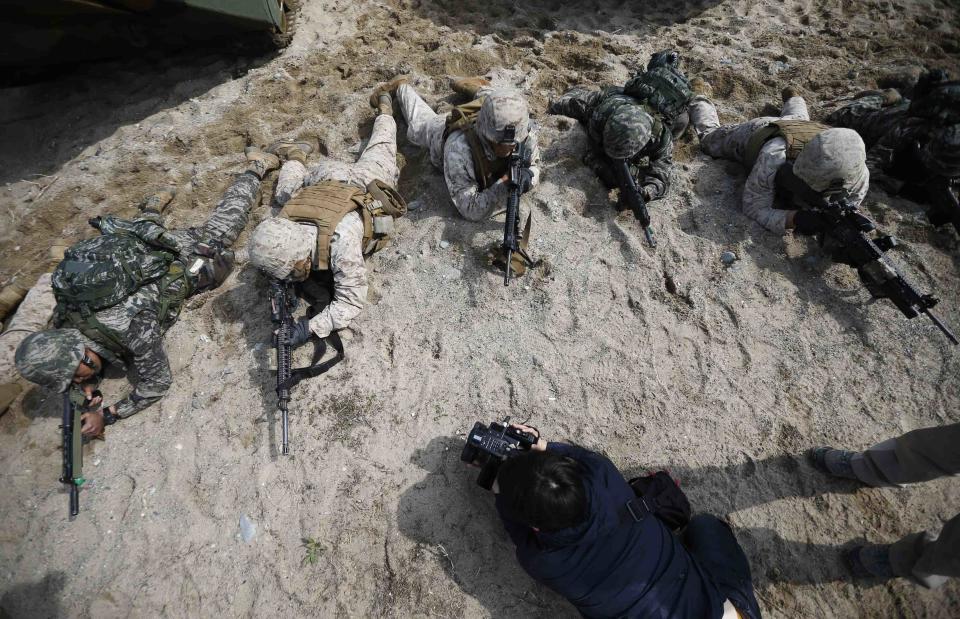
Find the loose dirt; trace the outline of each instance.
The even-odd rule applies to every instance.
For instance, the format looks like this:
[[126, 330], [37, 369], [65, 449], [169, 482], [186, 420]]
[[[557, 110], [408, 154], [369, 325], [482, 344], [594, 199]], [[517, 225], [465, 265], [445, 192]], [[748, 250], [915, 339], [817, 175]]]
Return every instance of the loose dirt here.
[[[431, 104], [450, 105], [449, 76], [483, 74], [526, 91], [542, 131], [543, 184], [522, 201], [535, 221], [531, 252], [546, 264], [508, 287], [487, 264], [486, 251], [501, 238], [502, 218], [475, 224], [460, 219], [446, 196], [442, 175], [401, 135], [402, 191], [416, 207], [399, 225], [399, 242], [371, 259], [371, 304], [345, 336], [347, 361], [293, 391], [290, 457], [279, 456], [266, 279], [245, 265], [218, 291], [194, 299], [165, 342], [177, 378], [163, 402], [107, 431], [107, 440], [87, 447], [82, 513], [70, 523], [59, 476], [58, 398], [33, 388], [1, 419], [0, 608], [11, 616], [439, 616], [576, 616], [569, 604], [522, 573], [487, 495], [458, 461], [462, 435], [475, 421], [507, 416], [537, 425], [549, 436], [603, 451], [628, 474], [666, 467], [680, 478], [696, 510], [728, 516], [751, 561], [760, 603], [769, 617], [952, 617], [960, 613], [960, 585], [926, 591], [903, 581], [851, 583], [838, 550], [855, 539], [887, 543], [915, 530], [937, 527], [958, 511], [960, 486], [951, 478], [904, 489], [865, 489], [826, 480], [801, 457], [804, 450], [821, 443], [859, 449], [908, 430], [960, 420], [960, 356], [924, 319], [906, 320], [887, 302], [872, 303], [848, 268], [831, 264], [810, 241], [767, 234], [738, 211], [744, 171], [700, 154], [690, 134], [678, 148], [675, 181], [668, 198], [651, 206], [660, 247], [650, 250], [630, 213], [619, 213], [581, 159], [586, 137], [577, 124], [544, 114], [548, 99], [575, 84], [620, 83], [657, 49], [676, 47], [689, 73], [711, 81], [724, 120], [743, 120], [777, 104], [782, 86], [798, 86], [816, 119], [887, 74], [929, 65], [960, 72], [960, 12], [948, 1], [769, 0], [606, 2], [428, 0], [373, 2], [304, 1], [292, 45], [276, 56], [204, 53], [88, 66], [54, 81], [7, 90], [0, 99], [0, 284], [36, 278], [49, 245], [93, 234], [85, 219], [102, 213], [132, 214], [139, 199], [169, 183], [179, 188], [167, 222], [178, 227], [201, 222], [243, 162], [242, 147], [282, 137], [315, 137], [323, 154], [351, 160], [360, 149], [373, 117], [365, 101], [375, 83], [408, 72]], [[960, 329], [960, 245], [954, 232], [930, 229], [919, 206], [875, 191], [867, 200], [872, 216], [906, 242], [893, 258], [919, 287], [939, 294], [943, 319]], [[243, 238], [269, 212], [270, 182]], [[255, 524], [252, 540], [243, 542], [239, 522], [244, 515]], [[740, 259], [729, 269], [719, 259], [727, 249]]]

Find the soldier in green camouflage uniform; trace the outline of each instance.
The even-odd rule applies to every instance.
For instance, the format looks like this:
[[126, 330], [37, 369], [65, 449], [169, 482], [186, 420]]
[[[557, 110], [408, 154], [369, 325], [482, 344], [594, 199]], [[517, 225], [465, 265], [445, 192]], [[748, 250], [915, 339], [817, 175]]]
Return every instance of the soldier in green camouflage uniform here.
[[[163, 335], [175, 319], [179, 306], [165, 312], [164, 295], [176, 295], [177, 290], [161, 289], [159, 281], [150, 281], [115, 305], [95, 312], [94, 318], [114, 340], [74, 328], [59, 328], [39, 332], [27, 337], [18, 348], [15, 356], [17, 368], [26, 379], [57, 392], [65, 392], [73, 386], [75, 394], [89, 411], [83, 415], [83, 433], [87, 436], [99, 436], [105, 426], [134, 415], [160, 399], [170, 386], [172, 378], [168, 359], [163, 347]], [[141, 214], [131, 223], [184, 264], [197, 257], [199, 245], [227, 247], [232, 244], [246, 225], [250, 209], [259, 200], [262, 177], [279, 166], [279, 159], [273, 154], [253, 151], [246, 154], [249, 163], [246, 171], [238, 175], [204, 225], [180, 230], [167, 230], [162, 225], [161, 209], [173, 197], [157, 195], [147, 199], [141, 207]], [[133, 391], [116, 403], [104, 407], [96, 385], [105, 363], [126, 366], [136, 377]], [[223, 282], [229, 270], [204, 279], [201, 274], [191, 292], [208, 290]], [[181, 278], [173, 286], [187, 286]]]
[[661, 94], [642, 83], [644, 74], [633, 77], [624, 87], [609, 86], [596, 90], [577, 86], [549, 104], [548, 113], [568, 116], [579, 120], [586, 128], [592, 149], [584, 156], [584, 162], [593, 169], [608, 188], [618, 187], [614, 160], [628, 159], [644, 201], [663, 198], [669, 189], [672, 166], [673, 137], [686, 127], [687, 119], [685, 108], [692, 95], [685, 77], [678, 70], [679, 56], [674, 52], [668, 50], [652, 55], [646, 74], [655, 70], [671, 72], [679, 78], [680, 88], [687, 90], [677, 94], [676, 107], [669, 110], [664, 107]]
[[831, 125], [854, 129], [862, 136], [867, 147], [867, 163], [872, 181], [892, 194], [898, 194], [931, 205], [927, 215], [935, 226], [952, 223], [960, 233], [960, 210], [954, 188], [960, 176], [960, 81], [948, 82], [946, 72], [931, 71], [922, 76], [914, 89], [912, 102], [895, 90], [864, 92], [856, 100], [828, 116], [826, 122]]

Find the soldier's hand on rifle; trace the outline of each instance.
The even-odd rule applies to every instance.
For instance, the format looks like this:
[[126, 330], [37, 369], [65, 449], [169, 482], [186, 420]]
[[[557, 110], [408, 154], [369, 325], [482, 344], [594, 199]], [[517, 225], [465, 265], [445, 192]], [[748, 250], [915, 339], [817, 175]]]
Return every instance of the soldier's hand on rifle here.
[[82, 435], [88, 438], [97, 438], [102, 436], [104, 432], [105, 421], [102, 409], [94, 412], [84, 413], [81, 416], [82, 425], [81, 430]]
[[309, 325], [309, 318], [303, 317], [296, 322], [291, 329], [287, 339], [286, 344], [294, 348], [301, 346], [309, 341], [312, 334]]
[[533, 173], [530, 168], [521, 168], [520, 171], [519, 187], [521, 194], [528, 192], [532, 187]]
[[83, 404], [84, 409], [97, 409], [102, 403], [102, 393], [92, 385], [85, 385], [81, 387], [81, 389], [85, 396], [85, 400]]
[[800, 210], [795, 212], [793, 219], [794, 228], [798, 233], [806, 235], [814, 235], [825, 231], [829, 226], [829, 221], [823, 214], [813, 210]]

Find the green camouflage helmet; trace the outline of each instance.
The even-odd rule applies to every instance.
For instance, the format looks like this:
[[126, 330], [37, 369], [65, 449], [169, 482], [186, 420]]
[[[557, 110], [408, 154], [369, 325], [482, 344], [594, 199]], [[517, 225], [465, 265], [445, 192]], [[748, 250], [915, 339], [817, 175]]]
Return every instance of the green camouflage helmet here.
[[960, 123], [945, 128], [939, 129], [930, 141], [921, 149], [920, 156], [925, 166], [936, 174], [949, 178], [955, 178], [960, 177]]
[[610, 116], [604, 124], [602, 142], [605, 153], [613, 159], [627, 159], [632, 157], [642, 150], [651, 139], [653, 124], [653, 120], [640, 105], [621, 105]]
[[15, 364], [21, 375], [32, 382], [57, 392], [64, 392], [69, 388], [77, 368], [85, 353], [85, 341], [80, 331], [75, 329], [52, 329], [31, 334], [21, 342], [15, 353]]

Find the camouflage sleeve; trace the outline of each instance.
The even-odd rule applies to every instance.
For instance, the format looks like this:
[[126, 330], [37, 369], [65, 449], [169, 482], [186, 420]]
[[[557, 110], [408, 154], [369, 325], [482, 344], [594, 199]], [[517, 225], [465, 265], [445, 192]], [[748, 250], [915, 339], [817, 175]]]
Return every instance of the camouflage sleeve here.
[[871, 147], [867, 153], [866, 161], [868, 169], [873, 176], [883, 176], [885, 170], [889, 168], [892, 164], [895, 151], [902, 140], [901, 131], [897, 128], [892, 128], [875, 144]]
[[775, 182], [776, 174], [780, 167], [786, 163], [786, 141], [781, 138], [775, 138], [764, 145], [748, 177], [743, 191], [742, 206], [744, 213], [769, 231], [782, 235], [786, 233], [786, 219], [788, 211], [774, 208], [776, 189]]
[[499, 180], [486, 190], [481, 191], [475, 175], [471, 152], [466, 138], [462, 132], [455, 132], [448, 139], [444, 149], [444, 176], [451, 199], [458, 210], [466, 219], [473, 221], [481, 221], [489, 217], [499, 207], [505, 207], [508, 194], [507, 184]]
[[598, 103], [603, 96], [604, 90], [594, 90], [584, 87], [576, 87], [550, 102], [548, 108], [548, 114], [563, 115], [576, 119], [585, 124], [589, 117], [590, 110]]
[[309, 325], [312, 332], [321, 339], [327, 336], [333, 331], [345, 328], [361, 313], [366, 301], [368, 286], [365, 264], [362, 249], [364, 227], [359, 214], [355, 211], [346, 215], [337, 226], [331, 240], [330, 261], [334, 282], [333, 299], [323, 310], [311, 319]]
[[148, 311], [141, 311], [132, 320], [127, 332], [127, 344], [132, 356], [132, 365], [136, 374], [134, 391], [115, 405], [117, 417], [124, 418], [134, 415], [159, 400], [169, 388], [172, 381], [172, 377], [167, 356], [163, 348], [163, 338], [159, 323], [155, 313]]
[[673, 165], [672, 156], [673, 145], [672, 136], [669, 130], [664, 130], [662, 134], [661, 143], [656, 152], [649, 157], [649, 166], [645, 169], [638, 183], [641, 187], [649, 200], [656, 200], [664, 197], [669, 189]]

